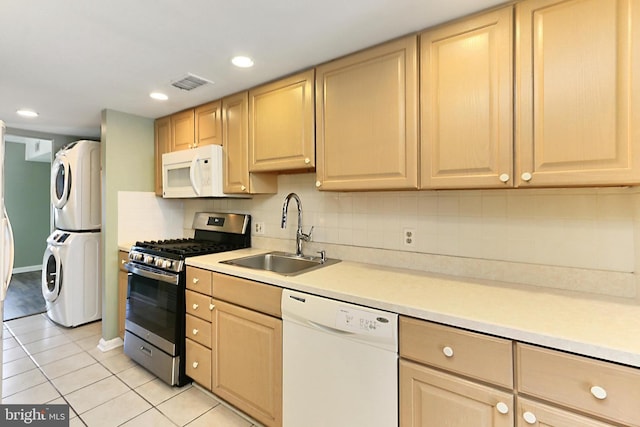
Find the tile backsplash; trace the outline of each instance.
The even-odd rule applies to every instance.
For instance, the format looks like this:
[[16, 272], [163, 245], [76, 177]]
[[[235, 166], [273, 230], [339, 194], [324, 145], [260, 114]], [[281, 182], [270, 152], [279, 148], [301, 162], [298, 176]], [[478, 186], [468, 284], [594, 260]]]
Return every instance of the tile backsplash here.
[[153, 192], [129, 192], [119, 191], [118, 196], [118, 244], [131, 244], [138, 240], [153, 240], [183, 237], [184, 233], [183, 226], [184, 216], [182, 200], [157, 198]]
[[[264, 222], [264, 235], [253, 234], [255, 245], [282, 246], [293, 252], [297, 219], [295, 201], [290, 202], [287, 228], [283, 230], [280, 226], [284, 197], [290, 192], [298, 193], [303, 205], [303, 229], [306, 233], [314, 225], [313, 245], [307, 245], [310, 250], [327, 245], [349, 259], [363, 262], [373, 258], [392, 267], [407, 267], [430, 271], [492, 279], [629, 297], [636, 297], [637, 231], [640, 221], [640, 193], [634, 188], [535, 189], [499, 190], [359, 192], [320, 192], [315, 189], [315, 174], [279, 175], [277, 195], [258, 195], [250, 199], [195, 199], [183, 201], [184, 214], [182, 225], [187, 236], [190, 232], [194, 212], [210, 210], [251, 213], [253, 223]], [[404, 243], [406, 229], [412, 232], [413, 245]], [[572, 284], [557, 283], [565, 275]]]

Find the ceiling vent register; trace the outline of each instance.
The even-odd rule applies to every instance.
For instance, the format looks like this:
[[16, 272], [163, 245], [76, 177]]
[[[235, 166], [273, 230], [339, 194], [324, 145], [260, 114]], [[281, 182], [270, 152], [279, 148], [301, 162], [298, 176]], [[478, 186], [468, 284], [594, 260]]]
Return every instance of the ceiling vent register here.
[[194, 89], [209, 83], [213, 84], [213, 82], [209, 80], [203, 78], [190, 73], [187, 73], [185, 76], [177, 80], [172, 81], [171, 84], [173, 86], [183, 90], [190, 91]]

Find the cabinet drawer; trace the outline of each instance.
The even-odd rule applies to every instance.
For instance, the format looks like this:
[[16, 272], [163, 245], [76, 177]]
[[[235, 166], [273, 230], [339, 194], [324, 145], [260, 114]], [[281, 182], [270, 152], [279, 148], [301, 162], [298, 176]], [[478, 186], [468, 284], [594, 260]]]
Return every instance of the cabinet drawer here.
[[186, 272], [186, 287], [197, 292], [211, 296], [212, 294], [212, 272], [210, 271], [188, 266]]
[[212, 294], [215, 298], [229, 302], [260, 312], [276, 317], [281, 318], [281, 302], [282, 288], [232, 276], [217, 273], [213, 273], [213, 277]]
[[209, 322], [211, 322], [212, 316], [213, 305], [210, 297], [205, 295], [200, 294], [186, 289], [186, 313], [200, 318]]
[[186, 338], [193, 340], [206, 347], [211, 348], [211, 323], [194, 316], [187, 314], [186, 317]]
[[401, 317], [399, 339], [401, 357], [410, 359], [478, 379], [486, 381], [509, 388], [513, 386], [512, 341], [465, 331], [420, 320], [405, 317]]
[[640, 426], [640, 412], [637, 407], [640, 400], [640, 370], [569, 354], [518, 343], [516, 352], [517, 382], [518, 390], [522, 393], [561, 404], [582, 411], [628, 425]]
[[189, 339], [186, 339], [186, 351], [185, 370], [186, 374], [199, 384], [209, 390], [211, 390], [211, 362], [212, 354], [211, 350]]

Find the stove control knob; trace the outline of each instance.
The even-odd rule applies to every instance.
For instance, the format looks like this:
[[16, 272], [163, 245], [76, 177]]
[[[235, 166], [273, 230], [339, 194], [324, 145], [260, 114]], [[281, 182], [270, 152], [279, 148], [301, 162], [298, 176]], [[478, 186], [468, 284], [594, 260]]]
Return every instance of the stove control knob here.
[[135, 261], [141, 261], [143, 257], [144, 256], [140, 253], [134, 253], [131, 255], [131, 259]]
[[164, 260], [162, 266], [163, 268], [168, 269], [172, 268], [173, 264], [171, 260]]
[[154, 257], [150, 255], [145, 255], [144, 258], [144, 262], [148, 264], [152, 264], [154, 260]]
[[162, 259], [158, 258], [156, 258], [155, 261], [155, 266], [158, 267], [162, 267], [164, 262]]

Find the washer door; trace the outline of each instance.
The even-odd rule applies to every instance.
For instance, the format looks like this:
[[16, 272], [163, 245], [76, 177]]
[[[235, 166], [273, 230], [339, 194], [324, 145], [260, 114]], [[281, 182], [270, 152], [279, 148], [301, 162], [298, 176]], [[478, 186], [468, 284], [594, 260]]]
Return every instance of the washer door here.
[[60, 261], [59, 250], [57, 246], [48, 246], [43, 257], [42, 282], [42, 293], [46, 301], [53, 302], [57, 299], [60, 293], [63, 281], [63, 272], [62, 265]]
[[66, 156], [62, 155], [56, 158], [52, 166], [51, 183], [51, 199], [55, 208], [61, 209], [67, 203], [71, 191], [72, 179], [70, 165]]

